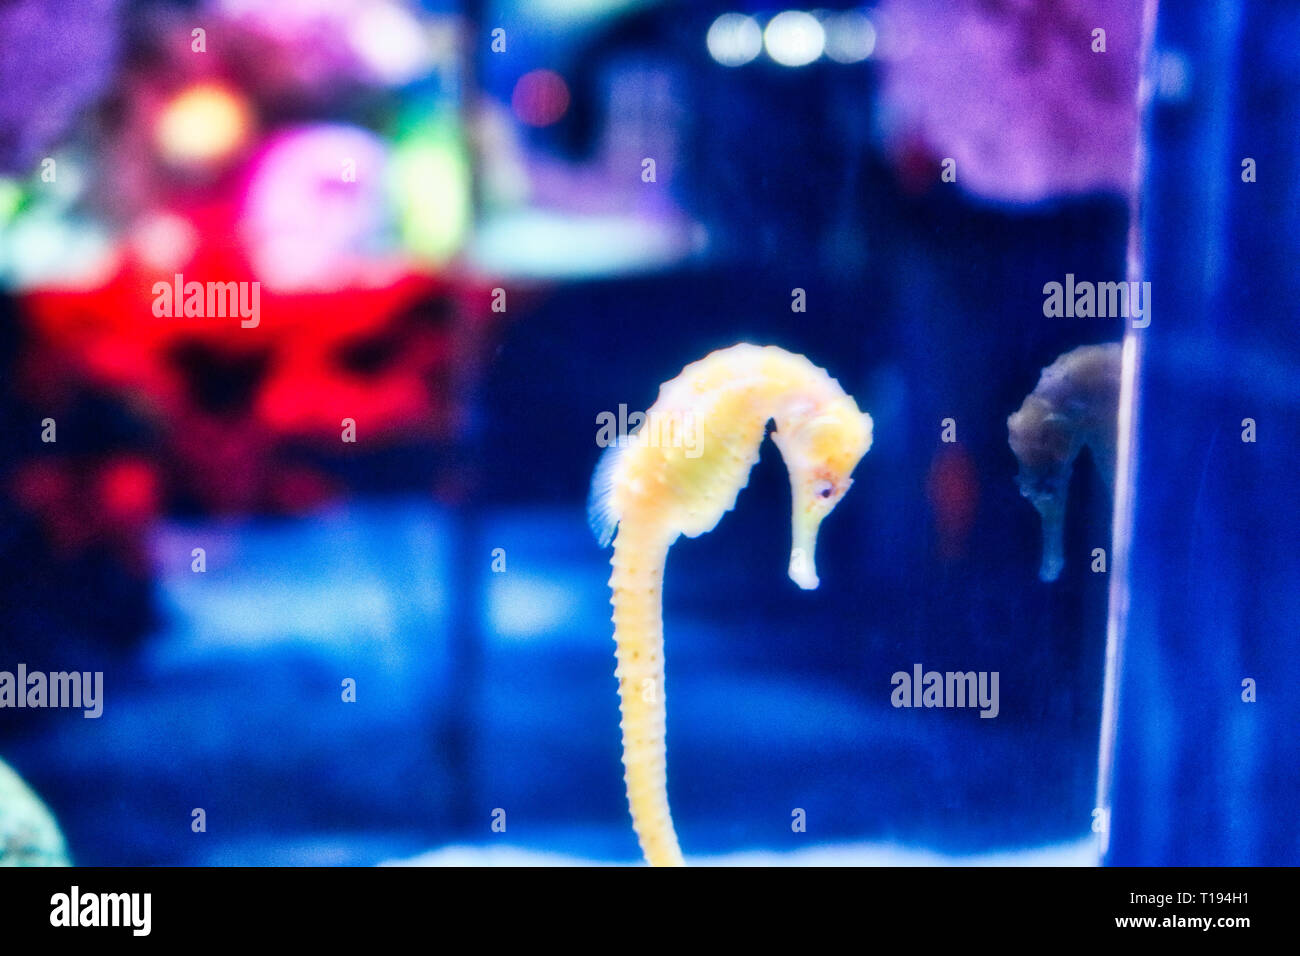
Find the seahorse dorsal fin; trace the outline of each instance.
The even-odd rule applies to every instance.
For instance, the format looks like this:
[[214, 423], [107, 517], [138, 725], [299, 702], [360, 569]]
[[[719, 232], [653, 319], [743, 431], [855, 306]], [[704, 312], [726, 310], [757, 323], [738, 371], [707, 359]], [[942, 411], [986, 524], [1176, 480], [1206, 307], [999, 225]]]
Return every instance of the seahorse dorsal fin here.
[[620, 517], [613, 501], [613, 495], [620, 483], [620, 474], [622, 459], [627, 446], [621, 447], [617, 442], [606, 447], [599, 460], [593, 475], [588, 498], [587, 511], [588, 522], [601, 548], [608, 546], [613, 539]]

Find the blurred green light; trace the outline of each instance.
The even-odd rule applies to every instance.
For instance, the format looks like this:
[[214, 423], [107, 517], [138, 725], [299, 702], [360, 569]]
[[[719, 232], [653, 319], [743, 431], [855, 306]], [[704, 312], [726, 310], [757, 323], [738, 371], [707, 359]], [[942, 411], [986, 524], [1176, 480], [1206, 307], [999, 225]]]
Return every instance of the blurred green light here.
[[457, 115], [447, 110], [399, 135], [393, 152], [391, 188], [399, 211], [400, 234], [405, 245], [419, 258], [438, 264], [445, 262], [458, 252], [466, 239], [471, 215], [471, 170]]
[[17, 212], [22, 204], [23, 194], [21, 187], [13, 180], [0, 177], [0, 225], [7, 224]]

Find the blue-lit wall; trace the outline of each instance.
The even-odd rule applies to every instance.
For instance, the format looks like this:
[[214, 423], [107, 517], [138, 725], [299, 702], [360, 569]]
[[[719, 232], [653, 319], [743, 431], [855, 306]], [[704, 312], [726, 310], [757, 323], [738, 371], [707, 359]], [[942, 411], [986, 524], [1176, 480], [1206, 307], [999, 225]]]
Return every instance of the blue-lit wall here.
[[[1297, 652], [1300, 587], [1300, 326], [1296, 312], [1300, 297], [1300, 181], [1296, 117], [1300, 114], [1300, 9], [1290, 2], [1169, 2], [1161, 4], [1156, 58], [1181, 57], [1188, 85], [1156, 99], [1149, 121], [1144, 243], [1155, 306], [1151, 326], [1142, 331], [1139, 426], [1129, 607], [1121, 682], [1110, 863], [1121, 865], [1294, 865], [1300, 857], [1300, 658]], [[1246, 157], [1257, 165], [1257, 182], [1242, 181]], [[1255, 442], [1243, 442], [1244, 418], [1254, 421]], [[1245, 680], [1254, 683], [1255, 702], [1246, 702]]]

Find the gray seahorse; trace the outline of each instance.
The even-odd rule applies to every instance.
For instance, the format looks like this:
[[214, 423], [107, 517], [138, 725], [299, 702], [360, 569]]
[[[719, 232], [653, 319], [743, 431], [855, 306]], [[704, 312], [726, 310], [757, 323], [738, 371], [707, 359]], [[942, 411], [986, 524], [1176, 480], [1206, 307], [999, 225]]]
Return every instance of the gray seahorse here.
[[1116, 462], [1118, 400], [1120, 387], [1121, 346], [1117, 343], [1082, 346], [1062, 355], [1043, 371], [1035, 389], [1025, 400], [1020, 409], [1008, 418], [1009, 443], [1020, 464], [1018, 479], [1021, 494], [1033, 504], [1042, 518], [1043, 555], [1039, 573], [1041, 581], [1055, 581], [1064, 566], [1064, 522], [1068, 487], [1077, 455], [1086, 444], [1107, 487], [1113, 494]]

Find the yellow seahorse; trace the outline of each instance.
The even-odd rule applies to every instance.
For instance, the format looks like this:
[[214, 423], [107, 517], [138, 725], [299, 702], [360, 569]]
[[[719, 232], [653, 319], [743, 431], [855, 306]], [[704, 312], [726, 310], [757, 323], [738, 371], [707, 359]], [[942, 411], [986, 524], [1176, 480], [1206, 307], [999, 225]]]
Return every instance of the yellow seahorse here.
[[683, 865], [667, 797], [662, 602], [662, 580], [668, 550], [680, 535], [695, 537], [711, 530], [731, 510], [756, 461], [769, 419], [775, 422], [774, 440], [788, 469], [793, 496], [792, 543], [789, 576], [803, 589], [817, 588], [814, 554], [819, 525], [851, 486], [851, 473], [872, 444], [872, 421], [826, 372], [803, 357], [773, 346], [760, 347], [744, 343], [714, 352], [684, 368], [678, 377], [662, 385], [656, 403], [646, 412], [646, 425], [626, 442], [608, 447], [596, 470], [589, 500], [589, 521], [602, 547], [614, 540], [611, 586], [626, 787], [633, 826], [650, 865]]
[[1056, 581], [1064, 565], [1064, 527], [1066, 499], [1074, 462], [1083, 445], [1087, 445], [1107, 488], [1114, 492], [1120, 377], [1120, 344], [1081, 346], [1062, 355], [1042, 371], [1040, 379], [1019, 410], [1008, 418], [1009, 443], [1020, 464], [1018, 481], [1021, 492], [1039, 511], [1042, 522], [1043, 552], [1039, 575], [1044, 582]]

